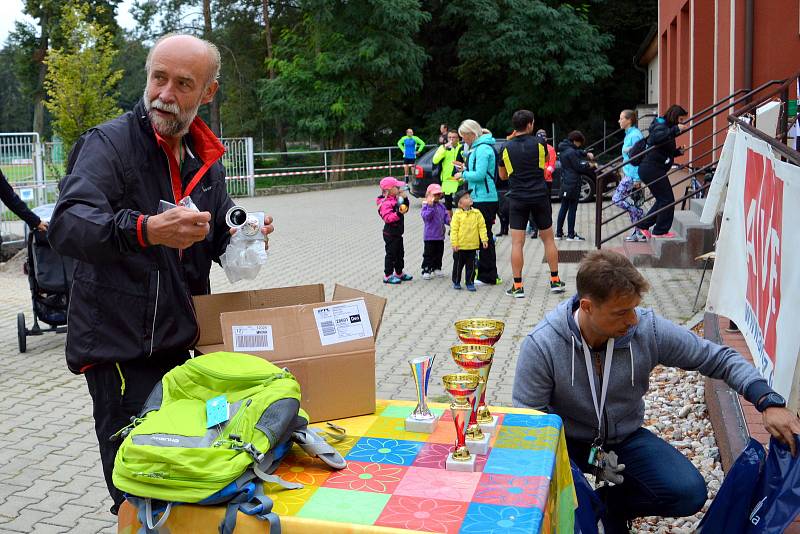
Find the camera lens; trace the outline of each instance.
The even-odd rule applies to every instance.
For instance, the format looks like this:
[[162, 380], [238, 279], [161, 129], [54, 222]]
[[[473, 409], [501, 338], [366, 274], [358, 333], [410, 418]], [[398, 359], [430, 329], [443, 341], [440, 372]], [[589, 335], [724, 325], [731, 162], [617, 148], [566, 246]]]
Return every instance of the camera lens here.
[[243, 208], [239, 206], [234, 206], [227, 212], [226, 217], [226, 221], [229, 226], [233, 228], [237, 228], [242, 226], [247, 220], [247, 211]]

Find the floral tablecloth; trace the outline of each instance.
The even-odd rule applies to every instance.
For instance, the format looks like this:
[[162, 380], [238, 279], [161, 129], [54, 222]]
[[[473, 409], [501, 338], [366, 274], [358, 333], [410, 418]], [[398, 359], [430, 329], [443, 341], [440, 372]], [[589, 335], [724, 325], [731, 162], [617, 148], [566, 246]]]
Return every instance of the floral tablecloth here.
[[[348, 533], [369, 533], [392, 532], [396, 530], [453, 533], [545, 533], [572, 534], [576, 501], [561, 419], [557, 416], [523, 409], [492, 407], [491, 411], [501, 419], [498, 431], [492, 435], [489, 454], [477, 456], [477, 471], [472, 473], [445, 471], [445, 461], [455, 439], [455, 428], [445, 404], [431, 404], [432, 411], [442, 415], [437, 428], [432, 434], [405, 432], [404, 421], [416, 404], [408, 401], [378, 401], [375, 414], [334, 421], [348, 433], [342, 441], [332, 443], [348, 461], [348, 467], [341, 471], [332, 471], [319, 460], [310, 458], [295, 446], [276, 473], [286, 480], [304, 484], [304, 489], [288, 490], [268, 483], [264, 489], [274, 502], [274, 511], [280, 516], [284, 534], [305, 532]], [[203, 512], [199, 506], [181, 506], [184, 517]], [[217, 521], [209, 520], [207, 524], [214, 527], [215, 533]], [[179, 525], [171, 525], [174, 533]]]

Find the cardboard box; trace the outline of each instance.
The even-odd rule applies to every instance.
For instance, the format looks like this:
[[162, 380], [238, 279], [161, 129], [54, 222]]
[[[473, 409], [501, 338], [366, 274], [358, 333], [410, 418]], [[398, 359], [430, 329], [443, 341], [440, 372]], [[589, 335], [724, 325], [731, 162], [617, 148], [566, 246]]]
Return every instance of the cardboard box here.
[[[332, 301], [326, 302], [323, 284], [206, 295], [193, 298], [201, 331], [195, 352], [204, 354], [221, 350], [246, 352], [264, 358], [281, 367], [285, 367], [296, 376], [301, 386], [303, 407], [313, 422], [343, 418], [373, 413], [375, 404], [375, 344], [386, 302], [384, 298], [339, 285], [335, 286]], [[357, 313], [343, 317], [342, 335], [366, 336], [341, 342], [331, 342], [334, 338], [322, 338], [329, 322], [319, 317], [331, 310], [356, 309], [362, 299], [372, 328], [366, 329], [366, 323]]]

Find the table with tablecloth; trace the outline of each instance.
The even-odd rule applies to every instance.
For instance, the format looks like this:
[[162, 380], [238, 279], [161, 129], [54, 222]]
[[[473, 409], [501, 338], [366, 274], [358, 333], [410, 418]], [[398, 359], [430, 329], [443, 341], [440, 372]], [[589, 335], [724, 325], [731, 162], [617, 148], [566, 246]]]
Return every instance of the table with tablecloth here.
[[[334, 472], [318, 459], [310, 458], [295, 445], [276, 473], [285, 480], [304, 484], [302, 489], [289, 490], [274, 484], [265, 484], [265, 491], [274, 501], [274, 510], [281, 518], [283, 533], [372, 533], [406, 531], [461, 533], [572, 533], [576, 500], [561, 419], [557, 416], [524, 409], [491, 407], [492, 413], [498, 415], [500, 425], [491, 437], [489, 454], [477, 456], [476, 472], [445, 471], [445, 461], [455, 439], [455, 427], [446, 404], [430, 403], [431, 410], [442, 417], [432, 434], [405, 432], [404, 421], [417, 403], [406, 401], [378, 401], [375, 414], [334, 421], [347, 433], [341, 440], [329, 440], [348, 462], [347, 468]], [[169, 524], [171, 532], [215, 532], [219, 520], [207, 517], [213, 511], [203, 507], [186, 505], [173, 507]], [[135, 533], [138, 528], [133, 509], [126, 505], [120, 512], [119, 534]], [[267, 532], [266, 526], [254, 518], [239, 514], [236, 532]], [[313, 424], [317, 429], [332, 430], [324, 424]], [[218, 507], [216, 517], [221, 517], [222, 508]]]

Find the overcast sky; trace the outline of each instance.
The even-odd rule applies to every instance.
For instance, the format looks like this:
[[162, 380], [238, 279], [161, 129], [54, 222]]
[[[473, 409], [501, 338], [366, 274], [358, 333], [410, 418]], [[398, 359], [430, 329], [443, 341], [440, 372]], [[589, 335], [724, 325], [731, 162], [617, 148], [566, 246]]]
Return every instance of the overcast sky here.
[[[34, 24], [36, 21], [26, 16], [23, 11], [23, 0], [2, 0], [3, 14], [0, 18], [0, 46], [4, 45], [9, 34], [14, 28], [14, 22], [17, 20], [26, 20]], [[118, 5], [117, 16], [117, 20], [121, 27], [128, 29], [132, 29], [135, 24], [129, 12], [129, 10], [134, 0], [124, 0]]]

